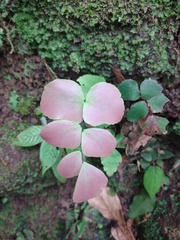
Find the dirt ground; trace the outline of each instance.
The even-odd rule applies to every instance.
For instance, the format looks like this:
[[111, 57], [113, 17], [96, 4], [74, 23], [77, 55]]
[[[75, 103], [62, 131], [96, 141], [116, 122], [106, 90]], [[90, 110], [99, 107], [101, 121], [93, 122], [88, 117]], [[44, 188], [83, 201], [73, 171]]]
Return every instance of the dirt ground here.
[[48, 71], [44, 64], [39, 57], [35, 56], [30, 56], [24, 57], [18, 54], [8, 54], [4, 56], [1, 56], [0, 63], [0, 100], [1, 98], [0, 105], [0, 114], [1, 116], [0, 121], [0, 125], [10, 120], [14, 120], [18, 122], [22, 122], [24, 120], [30, 120], [33, 124], [37, 123], [37, 119], [34, 119], [34, 113], [31, 108], [29, 112], [23, 119], [22, 115], [14, 111], [10, 107], [10, 96], [14, 91], [18, 95], [24, 96], [24, 97], [28, 95], [34, 97], [36, 102], [36, 106], [38, 106], [38, 102], [39, 100], [45, 84], [46, 83], [52, 80], [52, 77]]

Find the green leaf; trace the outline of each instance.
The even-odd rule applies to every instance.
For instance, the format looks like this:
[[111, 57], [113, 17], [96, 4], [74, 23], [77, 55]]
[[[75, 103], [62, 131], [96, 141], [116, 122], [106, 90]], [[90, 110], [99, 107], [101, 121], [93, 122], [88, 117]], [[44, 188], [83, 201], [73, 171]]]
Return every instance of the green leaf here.
[[120, 153], [115, 149], [110, 156], [106, 157], [102, 157], [101, 160], [101, 162], [103, 166], [104, 170], [108, 176], [112, 176], [117, 170], [119, 163], [123, 162], [122, 161], [122, 157]]
[[156, 162], [156, 165], [160, 167], [161, 168], [165, 167], [164, 166], [164, 162], [162, 160], [158, 159]]
[[127, 120], [131, 122], [136, 122], [141, 119], [145, 118], [147, 115], [149, 110], [146, 103], [144, 101], [140, 101], [132, 105], [130, 109], [127, 114]]
[[43, 140], [40, 136], [40, 131], [42, 130], [43, 126], [32, 126], [27, 129], [21, 132], [13, 142], [13, 144], [17, 145], [18, 146], [27, 147], [36, 145], [42, 142]]
[[7, 197], [3, 197], [1, 200], [3, 204], [6, 204], [7, 203], [9, 199]]
[[166, 118], [155, 116], [155, 119], [158, 126], [160, 130], [163, 134], [166, 134], [167, 132], [166, 127], [169, 122]]
[[96, 84], [100, 82], [105, 82], [105, 78], [100, 76], [93, 75], [87, 74], [88, 75], [84, 75], [78, 78], [77, 81], [78, 82], [80, 83], [82, 90], [84, 94], [84, 96], [86, 96], [91, 87]]
[[6, 225], [7, 224], [5, 220], [1, 217], [0, 218], [0, 227], [3, 227], [3, 229]]
[[140, 159], [140, 163], [142, 168], [146, 170], [150, 165], [150, 162], [149, 162], [144, 159]]
[[50, 168], [54, 165], [57, 159], [57, 158], [60, 154], [60, 150], [57, 150], [56, 147], [53, 146], [48, 144], [47, 142], [43, 141], [40, 148], [40, 158], [42, 165], [42, 174], [43, 174]]
[[42, 113], [40, 109], [40, 107], [39, 107], [35, 109], [35, 115], [38, 116], [42, 115]]
[[141, 83], [140, 87], [141, 95], [143, 99], [148, 100], [155, 96], [160, 95], [163, 89], [161, 85], [157, 83], [157, 81], [149, 79], [146, 80], [145, 80]]
[[136, 81], [129, 79], [128, 80], [124, 80], [121, 84], [119, 84], [118, 88], [121, 93], [123, 99], [126, 100], [134, 101], [140, 98], [140, 94], [138, 85]]
[[76, 240], [82, 235], [85, 230], [85, 228], [88, 223], [87, 221], [83, 219], [78, 225], [78, 231], [76, 235], [74, 236], [72, 240]]
[[36, 239], [34, 238], [34, 234], [31, 230], [27, 229], [24, 229], [23, 232], [26, 238], [26, 239], [31, 240]]
[[142, 127], [143, 131], [144, 134], [149, 136], [165, 134], [167, 133], [166, 128], [166, 127], [169, 122], [166, 118], [159, 117], [155, 115], [149, 115], [144, 123]]
[[15, 239], [18, 240], [24, 240], [26, 239], [22, 236], [19, 236]]
[[170, 178], [165, 175], [164, 174], [163, 183], [163, 184], [169, 186], [171, 183]]
[[155, 148], [151, 148], [147, 150], [146, 150], [142, 152], [141, 151], [141, 155], [147, 162], [151, 162], [153, 160], [157, 160], [158, 158], [158, 154], [156, 149]]
[[135, 218], [142, 215], [146, 215], [145, 214], [153, 211], [155, 204], [155, 198], [151, 199], [148, 194], [145, 190], [146, 189], [142, 189], [140, 193], [138, 195], [134, 196], [133, 200], [130, 206], [130, 210], [128, 214], [129, 218]]
[[160, 159], [162, 160], [171, 158], [175, 155], [173, 153], [167, 150], [162, 150], [162, 151], [159, 156], [159, 160]]
[[153, 113], [157, 113], [162, 112], [163, 108], [165, 104], [166, 103], [170, 100], [162, 94], [161, 95], [155, 96], [151, 98], [148, 102], [148, 105], [152, 107]]
[[75, 151], [81, 151], [81, 147], [80, 146], [74, 149], [72, 149], [66, 148], [65, 151], [66, 155]]
[[123, 144], [123, 140], [125, 139], [125, 136], [120, 134], [118, 134], [115, 136], [116, 140], [116, 148], [125, 148], [125, 144]]
[[15, 112], [17, 109], [18, 101], [18, 97], [19, 97], [16, 92], [17, 91], [12, 91], [10, 95], [9, 101], [10, 103], [10, 109], [14, 110]]
[[64, 183], [66, 182], [66, 178], [63, 177], [59, 175], [59, 173], [57, 171], [57, 167], [61, 159], [61, 155], [59, 153], [59, 156], [58, 156], [56, 161], [52, 167], [52, 170], [54, 175], [59, 182]]
[[113, 129], [107, 128], [109, 129], [105, 129], [108, 131], [114, 136], [115, 136], [115, 133]]
[[151, 198], [154, 198], [156, 194], [159, 190], [163, 183], [164, 175], [164, 173], [162, 169], [158, 166], [150, 166], [146, 171], [144, 175], [144, 178], [143, 183], [146, 190]]
[[[93, 126], [96, 128], [101, 128], [105, 129], [109, 127], [107, 126], [110, 126], [110, 124], [100, 124], [102, 125]], [[107, 130], [108, 130], [109, 129], [107, 129]]]

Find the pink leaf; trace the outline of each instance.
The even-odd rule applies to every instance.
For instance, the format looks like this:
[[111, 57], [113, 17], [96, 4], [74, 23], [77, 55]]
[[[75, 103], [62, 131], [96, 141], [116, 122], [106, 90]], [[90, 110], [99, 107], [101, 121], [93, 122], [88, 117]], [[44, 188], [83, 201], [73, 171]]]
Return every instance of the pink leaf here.
[[82, 113], [84, 97], [80, 86], [76, 83], [74, 81], [61, 79], [56, 79], [45, 86], [45, 89], [42, 95], [40, 106], [40, 108], [44, 115], [45, 115], [52, 119], [62, 119], [69, 120], [80, 123], [82, 120]]
[[81, 135], [82, 129], [79, 124], [66, 120], [59, 120], [50, 123], [47, 125], [42, 129], [40, 134], [43, 139], [48, 143], [51, 145], [62, 148], [68, 148], [72, 149], [76, 148], [80, 145], [81, 139]]
[[86, 97], [86, 101], [84, 105], [83, 112], [83, 118], [85, 122], [93, 126], [95, 126], [106, 123], [107, 124], [113, 124], [117, 123], [122, 119], [124, 112], [124, 103], [120, 93], [118, 89], [114, 86], [111, 84], [102, 82], [94, 85], [89, 91]]
[[82, 156], [80, 151], [75, 151], [65, 156], [60, 162], [57, 168], [58, 173], [63, 177], [67, 178], [71, 178], [72, 177], [77, 176], [81, 168], [82, 162]]
[[108, 180], [104, 173], [95, 167], [85, 162], [82, 165], [76, 184], [73, 196], [73, 201], [77, 203], [79, 203], [90, 199], [94, 197], [99, 194], [104, 187], [106, 187]]
[[103, 157], [108, 156], [112, 153], [116, 146], [116, 140], [112, 134], [107, 130], [96, 128], [88, 128], [90, 129], [85, 129], [82, 134], [82, 151], [85, 156], [92, 157]]

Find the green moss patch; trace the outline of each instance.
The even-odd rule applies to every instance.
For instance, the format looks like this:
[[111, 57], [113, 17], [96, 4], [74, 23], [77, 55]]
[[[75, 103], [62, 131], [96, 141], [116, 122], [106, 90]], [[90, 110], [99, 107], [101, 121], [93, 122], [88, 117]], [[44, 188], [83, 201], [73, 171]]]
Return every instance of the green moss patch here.
[[110, 65], [118, 65], [124, 73], [132, 75], [149, 76], [164, 76], [169, 77], [175, 74], [177, 56], [172, 46], [175, 40], [180, 20], [178, 12], [179, 6], [177, 1], [158, 0], [154, 0], [147, 4], [146, 0], [134, 1], [109, 1], [105, 0], [83, 1], [72, 0], [68, 1], [51, 1], [47, 0], [39, 1], [16, 1], [6, 4], [1, 3], [1, 10], [8, 13], [8, 17], [12, 19], [19, 35], [18, 38], [31, 48], [37, 51], [42, 58], [47, 60], [51, 63], [53, 67], [65, 71], [72, 69], [77, 72], [94, 73], [106, 76], [110, 76]]

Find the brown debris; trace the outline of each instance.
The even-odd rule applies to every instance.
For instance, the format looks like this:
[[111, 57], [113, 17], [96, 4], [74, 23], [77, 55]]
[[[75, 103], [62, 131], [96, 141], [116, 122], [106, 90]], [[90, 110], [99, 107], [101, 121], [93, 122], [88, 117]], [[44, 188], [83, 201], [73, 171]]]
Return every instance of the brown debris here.
[[117, 222], [117, 226], [111, 228], [111, 233], [113, 237], [117, 240], [133, 240], [135, 239], [132, 232], [130, 228], [131, 224], [127, 224], [124, 218], [123, 210], [121, 205], [120, 200], [117, 195], [112, 196], [108, 194], [109, 190], [109, 188], [104, 188], [99, 195], [92, 199], [88, 200], [89, 204], [95, 208], [106, 218], [111, 220], [115, 220]]

